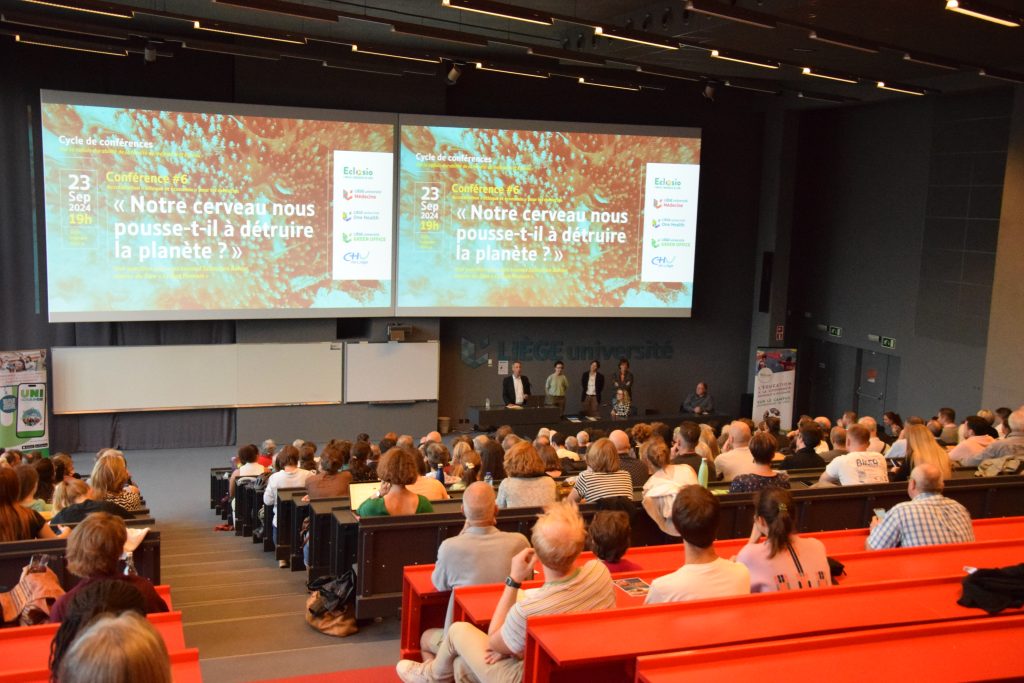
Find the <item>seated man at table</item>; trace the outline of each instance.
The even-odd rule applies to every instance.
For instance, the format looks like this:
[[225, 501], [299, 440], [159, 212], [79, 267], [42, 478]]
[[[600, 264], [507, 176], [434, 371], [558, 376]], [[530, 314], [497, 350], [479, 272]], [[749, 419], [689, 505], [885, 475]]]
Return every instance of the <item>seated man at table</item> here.
[[970, 542], [975, 540], [970, 513], [958, 502], [943, 496], [943, 479], [940, 469], [931, 463], [923, 463], [912, 469], [908, 484], [908, 493], [910, 501], [897, 504], [887, 512], [881, 520], [876, 516], [871, 523], [871, 530], [866, 542], [867, 549], [875, 550], [899, 547], [911, 547], [941, 544]]
[[[525, 549], [513, 558], [504, 590], [492, 617], [488, 633], [462, 621], [452, 624], [440, 645], [436, 657], [423, 663], [406, 660], [398, 662], [397, 672], [402, 681], [423, 682], [460, 680], [495, 681], [518, 681], [522, 680], [527, 618], [547, 614], [608, 609], [615, 606], [615, 596], [610, 574], [602, 562], [593, 559], [580, 567], [573, 566], [584, 546], [586, 535], [584, 524], [575, 505], [567, 502], [548, 505], [535, 524], [532, 534], [533, 549]], [[538, 559], [543, 567], [545, 585], [524, 591], [522, 600], [517, 601], [520, 584], [533, 578], [533, 566]]]
[[687, 486], [682, 488], [676, 496], [672, 510], [672, 522], [683, 538], [685, 562], [681, 568], [672, 573], [653, 580], [645, 604], [685, 601], [698, 599], [746, 594], [750, 592], [750, 573], [746, 566], [718, 556], [713, 546], [717, 531], [720, 513], [720, 505], [717, 497], [701, 486]]
[[[530, 547], [529, 541], [520, 533], [500, 531], [495, 525], [498, 510], [494, 488], [485, 482], [477, 481], [466, 488], [462, 500], [462, 512], [467, 520], [461, 534], [444, 541], [439, 547], [437, 560], [432, 576], [432, 582], [438, 591], [448, 591], [460, 586], [503, 582], [511, 561], [520, 551]], [[445, 632], [451, 623], [454, 597], [450, 600], [444, 629], [427, 629], [421, 639], [421, 649], [426, 652], [436, 653]]]

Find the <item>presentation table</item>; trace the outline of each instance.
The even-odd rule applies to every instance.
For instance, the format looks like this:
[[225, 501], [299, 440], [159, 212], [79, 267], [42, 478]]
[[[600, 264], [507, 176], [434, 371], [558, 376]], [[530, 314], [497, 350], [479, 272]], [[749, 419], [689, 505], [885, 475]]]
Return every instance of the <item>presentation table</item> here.
[[468, 410], [468, 416], [471, 423], [481, 430], [488, 431], [502, 425], [518, 426], [525, 425], [554, 425], [561, 421], [561, 409], [556, 406], [509, 408], [500, 405], [490, 408], [482, 406], [470, 406]]

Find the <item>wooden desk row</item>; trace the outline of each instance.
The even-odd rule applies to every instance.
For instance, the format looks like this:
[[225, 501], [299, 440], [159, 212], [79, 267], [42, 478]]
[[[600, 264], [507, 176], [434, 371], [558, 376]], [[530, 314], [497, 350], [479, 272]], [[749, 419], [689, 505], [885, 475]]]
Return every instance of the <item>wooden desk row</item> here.
[[[56, 573], [63, 587], [68, 590], [80, 580], [67, 570], [65, 558], [67, 543], [67, 539], [36, 539], [25, 541], [0, 543], [0, 583], [11, 587], [18, 582], [23, 567], [29, 565], [32, 555], [42, 553], [50, 555], [49, 567]], [[138, 574], [148, 579], [155, 585], [160, 584], [160, 532], [151, 529], [143, 541], [133, 554], [134, 561]]]

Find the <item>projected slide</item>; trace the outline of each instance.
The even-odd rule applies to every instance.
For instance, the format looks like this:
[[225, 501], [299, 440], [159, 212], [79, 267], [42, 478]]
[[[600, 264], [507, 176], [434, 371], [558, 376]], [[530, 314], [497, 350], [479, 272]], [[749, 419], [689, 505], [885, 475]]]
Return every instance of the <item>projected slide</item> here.
[[321, 317], [392, 312], [392, 260], [394, 116], [117, 98], [43, 91], [42, 109], [49, 320], [68, 321], [273, 317]]
[[466, 127], [463, 119], [456, 128], [450, 122], [402, 117], [400, 123], [401, 160], [396, 310], [402, 314], [473, 315], [689, 316], [692, 302], [700, 153], [699, 132], [692, 130], [637, 134], [634, 129], [570, 130], [512, 129], [524, 122], [490, 127]]

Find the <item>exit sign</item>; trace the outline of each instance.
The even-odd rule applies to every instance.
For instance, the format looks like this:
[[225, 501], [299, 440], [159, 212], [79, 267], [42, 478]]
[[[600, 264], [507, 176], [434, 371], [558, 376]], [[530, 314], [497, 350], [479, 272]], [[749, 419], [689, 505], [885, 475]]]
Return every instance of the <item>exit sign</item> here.
[[894, 338], [882, 336], [880, 339], [880, 342], [882, 347], [890, 350], [895, 348], [895, 340]]
[[843, 331], [841, 327], [832, 325], [828, 325], [828, 334], [833, 337], [843, 337]]

